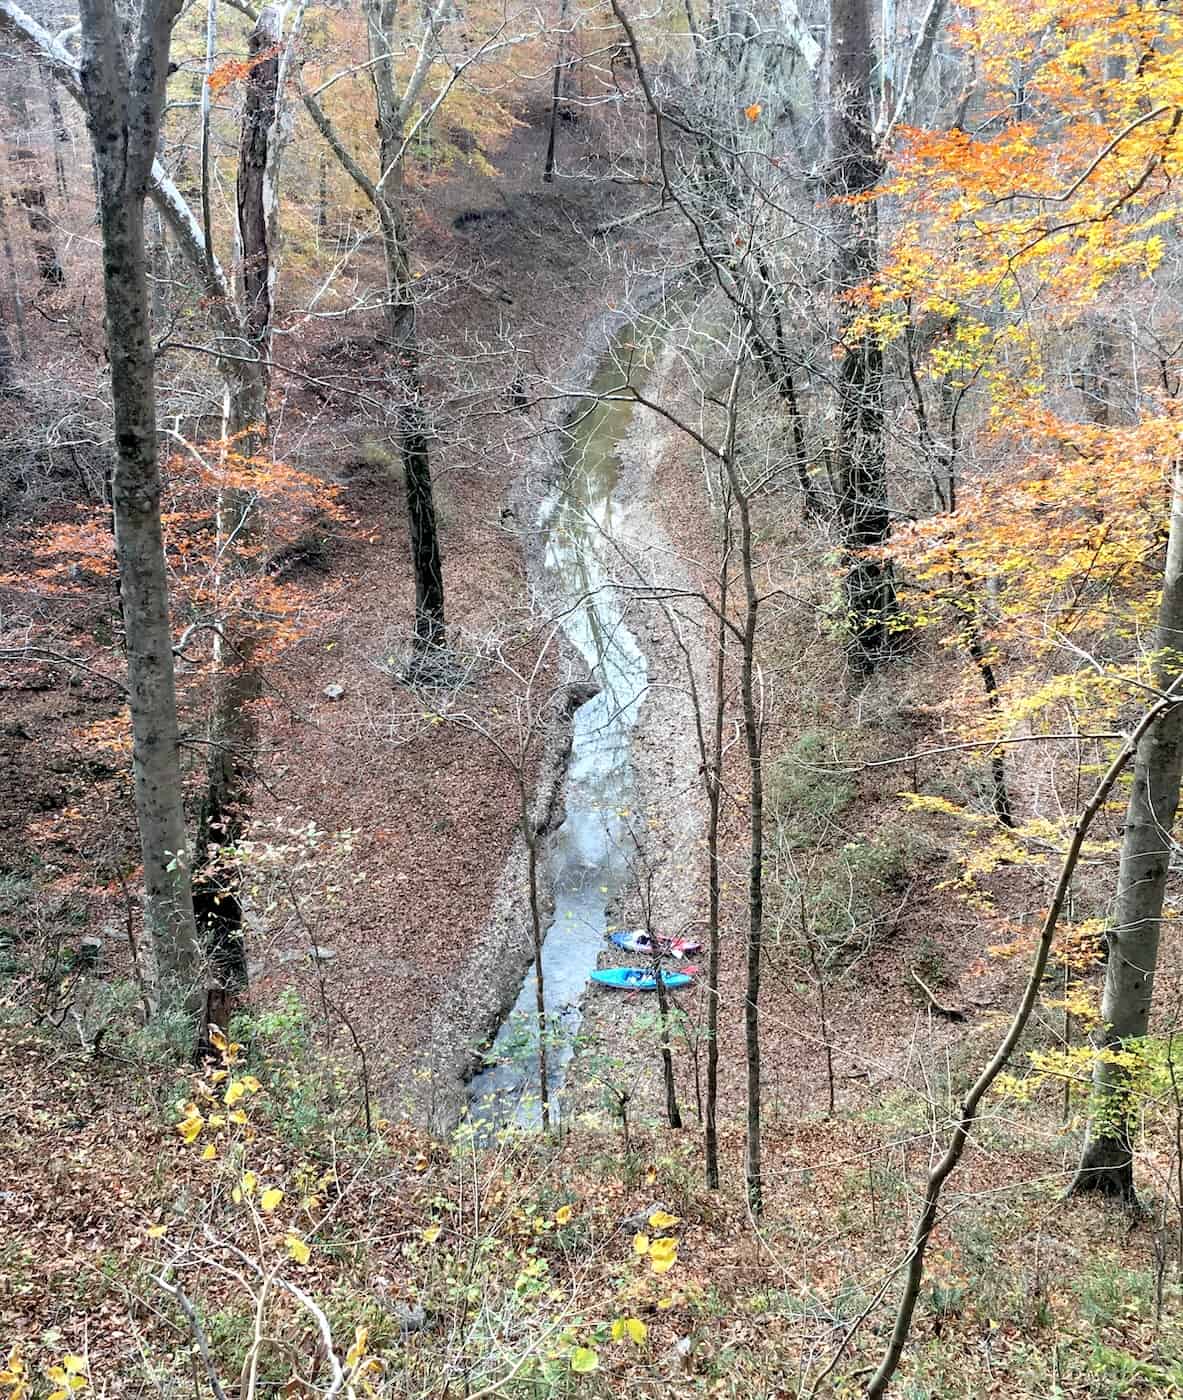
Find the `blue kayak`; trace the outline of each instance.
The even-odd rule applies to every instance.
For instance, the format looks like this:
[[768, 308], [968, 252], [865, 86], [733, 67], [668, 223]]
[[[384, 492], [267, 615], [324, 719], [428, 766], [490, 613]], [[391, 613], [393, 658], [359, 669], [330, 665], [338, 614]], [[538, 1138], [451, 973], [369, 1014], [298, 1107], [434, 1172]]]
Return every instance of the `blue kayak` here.
[[[616, 967], [594, 970], [591, 974], [591, 979], [605, 985], [625, 990], [656, 991], [656, 979], [652, 971], [635, 967]], [[689, 985], [693, 979], [686, 974], [662, 971], [663, 985], [668, 989], [675, 989]]]

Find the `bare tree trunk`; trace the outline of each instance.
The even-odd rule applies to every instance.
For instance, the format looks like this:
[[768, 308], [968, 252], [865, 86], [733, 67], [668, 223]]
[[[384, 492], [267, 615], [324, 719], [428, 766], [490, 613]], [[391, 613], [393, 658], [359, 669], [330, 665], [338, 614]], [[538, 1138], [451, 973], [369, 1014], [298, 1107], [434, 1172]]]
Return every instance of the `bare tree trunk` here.
[[[670, 1043], [669, 998], [664, 979], [665, 974], [660, 953], [654, 952], [654, 968], [659, 1014], [659, 1041], [662, 1062], [667, 1121], [671, 1129], [680, 1130], [683, 1126], [677, 1097], [673, 1061]], [[652, 946], [656, 951], [657, 945], [651, 923], [646, 923]]]
[[[1108, 954], [1097, 1049], [1113, 1052], [1147, 1035], [1176, 814], [1183, 771], [1183, 708], [1174, 708], [1145, 732], [1138, 745], [1120, 855], [1114, 918], [1108, 933]], [[1088, 1133], [1072, 1191], [1096, 1191], [1132, 1202], [1135, 1198], [1131, 1133], [1135, 1107], [1131, 1096], [1129, 1070], [1106, 1055], [1095, 1062]], [[1176, 461], [1173, 468], [1170, 528], [1155, 642], [1154, 683], [1161, 693], [1172, 691], [1183, 675], [1183, 462]]]
[[448, 0], [427, 14], [418, 61], [400, 96], [396, 89], [395, 49], [392, 34], [397, 8], [387, 0], [363, 0], [370, 59], [369, 72], [375, 96], [381, 174], [376, 180], [367, 175], [342, 140], [313, 93], [303, 93], [307, 110], [343, 169], [367, 198], [378, 218], [386, 276], [385, 318], [394, 364], [394, 379], [399, 396], [395, 414], [405, 480], [411, 560], [415, 581], [415, 607], [411, 670], [429, 675], [446, 641], [443, 570], [430, 466], [429, 433], [423, 402], [415, 295], [409, 260], [409, 238], [402, 203], [406, 123], [429, 69], [437, 32], [450, 12]]
[[[277, 194], [270, 183], [271, 149], [276, 134], [280, 61], [279, 11], [269, 5], [262, 10], [247, 45], [252, 65], [246, 82], [236, 186], [239, 300], [243, 339], [223, 362], [227, 382], [225, 430], [229, 451], [241, 457], [256, 457], [265, 448], [272, 324], [272, 209]], [[238, 629], [229, 638], [224, 630], [214, 635], [215, 678], [208, 730], [209, 743], [205, 789], [197, 836], [198, 870], [217, 846], [232, 844], [241, 832], [250, 791], [251, 756], [257, 739], [250, 706], [262, 689], [250, 637]], [[240, 890], [208, 872], [198, 874], [194, 894], [199, 927], [209, 949], [212, 973], [207, 998], [207, 1024], [227, 1028], [234, 993], [246, 985], [247, 973]], [[244, 560], [244, 550], [257, 532], [256, 501], [250, 492], [232, 488], [219, 494], [216, 571], [226, 578], [257, 566]], [[216, 41], [212, 3], [207, 31], [207, 64], [212, 60]], [[207, 170], [203, 169], [203, 205], [208, 207]], [[203, 144], [203, 161], [208, 152], [208, 138]]]
[[40, 70], [43, 81], [50, 117], [53, 140], [53, 154], [58, 197], [64, 202], [68, 196], [68, 187], [63, 152], [65, 147], [69, 142], [69, 133], [64, 120], [55, 84], [48, 69], [42, 64]]
[[555, 61], [553, 69], [551, 103], [549, 122], [548, 142], [544, 165], [543, 181], [548, 183], [553, 181], [555, 167], [556, 139], [564, 72], [566, 67], [566, 57], [567, 35], [565, 29], [568, 14], [569, 0], [560, 0], [558, 23], [559, 34]]
[[16, 138], [9, 157], [16, 185], [14, 196], [18, 205], [25, 211], [30, 234], [30, 239], [41, 287], [56, 287], [65, 284], [65, 274], [58, 256], [39, 159], [34, 146], [26, 88], [23, 79], [14, 72], [9, 90], [9, 102]]
[[763, 947], [763, 823], [762, 720], [757, 708], [755, 643], [760, 601], [756, 584], [750, 504], [734, 458], [738, 419], [738, 400], [747, 348], [743, 343], [732, 373], [727, 402], [727, 432], [720, 458], [739, 519], [739, 550], [745, 605], [741, 629], [740, 688], [750, 785], [749, 809], [748, 930], [746, 952], [746, 985], [744, 1014], [747, 1069], [747, 1113], [745, 1155], [745, 1176], [749, 1209], [756, 1218], [763, 1213], [761, 1048], [759, 1011]]
[[714, 687], [712, 711], [711, 748], [705, 777], [708, 802], [707, 856], [708, 861], [707, 1063], [704, 1144], [706, 1186], [716, 1191], [720, 1184], [717, 1123], [719, 1070], [718, 1007], [720, 959], [720, 829], [727, 645], [728, 629], [726, 619], [728, 605], [731, 544], [730, 483], [723, 488], [728, 493], [723, 508], [717, 627], [714, 661]]
[[241, 260], [242, 316], [256, 357], [267, 362], [272, 322], [272, 282], [270, 234], [271, 205], [275, 195], [267, 190], [269, 151], [276, 121], [280, 58], [278, 48], [280, 36], [278, 11], [272, 6], [264, 7], [248, 40], [248, 58], [252, 65], [246, 85], [242, 122], [236, 190], [237, 226]]
[[211, 176], [210, 155], [212, 100], [211, 77], [216, 64], [217, 42], [217, 0], [206, 0], [205, 62], [200, 101], [200, 141], [199, 146], [201, 211], [206, 259], [214, 260], [213, 225], [211, 206]]
[[191, 1010], [200, 1007], [201, 960], [192, 907], [190, 861], [183, 810], [173, 656], [160, 511], [161, 486], [156, 441], [154, 358], [147, 293], [144, 207], [161, 118], [172, 25], [180, 0], [144, 0], [129, 66], [121, 41], [122, 23], [112, 0], [81, 0], [81, 81], [97, 166], [107, 328], [117, 451], [112, 487], [112, 504], [128, 658], [128, 687], [132, 721], [134, 796], [144, 864], [147, 927], [155, 955], [159, 995], [182, 998]]
[[758, 601], [752, 555], [752, 530], [747, 497], [735, 492], [740, 519], [740, 552], [746, 599], [742, 640], [740, 689], [751, 790], [749, 796], [749, 864], [748, 887], [749, 921], [746, 957], [745, 1038], [747, 1058], [747, 1118], [745, 1170], [749, 1207], [756, 1217], [763, 1211], [763, 1183], [761, 1157], [762, 1106], [759, 1007], [762, 957], [763, 901], [763, 791], [761, 722], [757, 711], [755, 689], [755, 638], [758, 613]]
[[[964, 574], [967, 591], [966, 599], [955, 604], [963, 620], [963, 635], [968, 652], [981, 678], [989, 710], [997, 717], [1001, 712], [1001, 697], [995, 671], [983, 645], [977, 602], [974, 596], [972, 580]], [[1015, 822], [1006, 779], [1005, 764], [1002, 748], [995, 748], [990, 752], [991, 786], [991, 802], [993, 813], [1003, 826], [1014, 828]]]
[[[401, 208], [383, 195], [387, 216], [380, 219], [387, 271], [387, 323], [395, 361], [394, 379], [401, 397], [395, 408], [401, 459], [404, 471], [412, 569], [415, 581], [415, 606], [413, 635], [414, 665], [428, 664], [446, 641], [444, 585], [430, 461], [428, 428], [423, 404], [417, 329], [417, 314], [410, 274], [408, 238]], [[385, 169], [387, 154], [395, 160], [394, 137], [381, 141]], [[401, 149], [401, 130], [397, 142]]]
[[2, 245], [9, 283], [9, 293], [12, 310], [12, 323], [16, 331], [17, 351], [21, 358], [27, 358], [28, 348], [25, 332], [23, 301], [15, 259], [8, 228], [6, 199], [7, 193], [3, 180], [0, 178], [0, 245]]
[[847, 606], [855, 656], [862, 669], [870, 669], [892, 649], [895, 637], [891, 624], [897, 610], [891, 565], [865, 557], [867, 550], [883, 544], [889, 532], [883, 414], [883, 353], [878, 339], [854, 328], [855, 309], [847, 300], [849, 292], [875, 275], [878, 265], [876, 213], [873, 202], [850, 203], [853, 198], [870, 192], [882, 172], [874, 151], [871, 106], [873, 57], [867, 0], [830, 0], [827, 65], [825, 187], [831, 199], [834, 250], [833, 287], [836, 309], [836, 338], [844, 352], [839, 368], [838, 432], [835, 455], [839, 487], [839, 511], [848, 555], [846, 585]]

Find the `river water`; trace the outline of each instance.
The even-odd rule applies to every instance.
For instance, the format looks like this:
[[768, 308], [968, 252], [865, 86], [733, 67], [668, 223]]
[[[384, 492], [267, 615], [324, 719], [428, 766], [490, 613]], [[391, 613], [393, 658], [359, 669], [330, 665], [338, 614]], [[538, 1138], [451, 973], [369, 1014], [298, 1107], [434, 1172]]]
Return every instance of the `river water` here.
[[[584, 658], [600, 694], [575, 712], [572, 750], [565, 788], [565, 820], [549, 842], [555, 913], [544, 940], [542, 962], [548, 1025], [548, 1074], [552, 1120], [561, 1114], [561, 1091], [581, 1020], [581, 1001], [611, 925], [606, 911], [630, 879], [629, 821], [634, 793], [629, 740], [647, 684], [647, 663], [626, 621], [623, 600], [611, 583], [625, 574], [613, 547], [621, 512], [616, 496], [620, 472], [618, 450], [637, 409], [633, 403], [597, 400], [627, 379], [640, 386], [649, 356], [632, 349], [637, 332], [629, 326], [613, 342], [588, 392], [569, 422], [564, 479], [556, 497], [543, 509], [539, 523], [546, 532], [545, 565], [568, 639]], [[515, 1004], [486, 1055], [486, 1067], [470, 1081], [469, 1101], [471, 1120], [489, 1128], [508, 1125], [534, 1129], [541, 1125], [535, 977], [532, 965]]]

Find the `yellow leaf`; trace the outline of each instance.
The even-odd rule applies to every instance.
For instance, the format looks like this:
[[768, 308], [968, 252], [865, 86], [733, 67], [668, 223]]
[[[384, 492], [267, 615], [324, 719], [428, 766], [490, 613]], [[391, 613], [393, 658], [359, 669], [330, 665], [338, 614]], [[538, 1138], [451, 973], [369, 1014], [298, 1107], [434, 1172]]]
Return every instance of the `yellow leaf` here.
[[637, 1256], [643, 1256], [649, 1252], [650, 1243], [649, 1238], [646, 1234], [638, 1232], [633, 1238], [633, 1253]]
[[157, 1224], [148, 1228], [147, 1232], [148, 1238], [162, 1238], [166, 1233], [169, 1226]]
[[188, 1113], [177, 1126], [177, 1131], [182, 1137], [186, 1143], [192, 1143], [201, 1132], [204, 1122], [202, 1115], [194, 1108], [192, 1113]]
[[658, 1210], [649, 1216], [648, 1222], [651, 1227], [658, 1230], [667, 1229], [679, 1223], [679, 1218], [662, 1210]]
[[73, 1374], [84, 1373], [86, 1369], [86, 1362], [83, 1357], [73, 1354], [67, 1354], [63, 1359], [63, 1364], [67, 1372]]
[[638, 1345], [643, 1344], [647, 1336], [647, 1327], [639, 1318], [621, 1318], [613, 1321], [611, 1328], [611, 1336], [613, 1341], [620, 1341], [628, 1338]]
[[262, 1194], [260, 1200], [261, 1207], [265, 1214], [272, 1212], [282, 1199], [284, 1194], [283, 1190], [274, 1187], [266, 1189]]
[[210, 1043], [220, 1052], [228, 1050], [228, 1042], [226, 1037], [218, 1028], [210, 1026], [209, 1031], [209, 1037]]
[[216, 1147], [212, 1143], [207, 1145], [201, 1154], [201, 1160], [209, 1161], [215, 1159], [217, 1155]]
[[573, 1214], [573, 1208], [569, 1205], [564, 1205], [557, 1210], [555, 1216], [555, 1221], [558, 1226], [566, 1226], [570, 1221]]
[[229, 1072], [224, 1069], [220, 1069], [213, 1072], [210, 1077], [213, 1084], [219, 1084], [228, 1078]]
[[744, 109], [744, 113], [749, 122], [754, 123], [758, 120], [761, 114], [762, 108], [760, 104], [753, 103]]
[[429, 1245], [434, 1244], [441, 1234], [441, 1228], [438, 1224], [424, 1229], [421, 1233], [421, 1238], [423, 1242]]
[[236, 1080], [229, 1084], [226, 1091], [224, 1100], [227, 1106], [231, 1107], [244, 1097], [247, 1090], [242, 1080]]
[[368, 1329], [364, 1327], [356, 1327], [355, 1338], [346, 1355], [346, 1367], [356, 1367], [366, 1354], [368, 1338]]
[[262, 1089], [262, 1085], [258, 1078], [253, 1075], [245, 1075], [239, 1081], [244, 1087], [244, 1089], [252, 1093], [258, 1092]]
[[300, 1265], [308, 1264], [310, 1257], [310, 1249], [307, 1243], [294, 1234], [289, 1234], [285, 1241], [289, 1257]]
[[258, 1182], [257, 1175], [252, 1171], [245, 1171], [240, 1180], [240, 1184], [242, 1189], [245, 1194], [250, 1195], [254, 1193], [257, 1188]]
[[652, 1241], [649, 1251], [650, 1267], [654, 1273], [662, 1274], [668, 1272], [676, 1262], [678, 1245], [675, 1239], [667, 1237], [662, 1237]]
[[577, 1374], [586, 1374], [595, 1370], [598, 1365], [598, 1355], [593, 1349], [585, 1347], [577, 1347], [572, 1350], [570, 1357], [570, 1369]]
[[245, 1112], [239, 1109], [235, 1109], [228, 1114], [229, 1122], [240, 1125], [246, 1124], [247, 1120]]

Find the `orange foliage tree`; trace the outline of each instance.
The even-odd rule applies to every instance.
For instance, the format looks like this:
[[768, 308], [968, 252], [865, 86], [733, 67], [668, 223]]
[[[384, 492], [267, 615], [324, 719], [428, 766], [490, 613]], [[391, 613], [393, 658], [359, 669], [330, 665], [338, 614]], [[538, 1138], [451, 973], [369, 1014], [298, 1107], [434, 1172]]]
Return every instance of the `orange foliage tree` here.
[[[919, 453], [929, 472], [938, 513], [895, 532], [892, 555], [907, 567], [914, 625], [941, 628], [946, 640], [967, 641], [991, 699], [969, 736], [997, 740], [1070, 726], [1105, 731], [1145, 692], [1170, 695], [1180, 676], [1173, 618], [1177, 519], [1167, 527], [1181, 449], [1179, 264], [1169, 230], [1179, 213], [1175, 192], [1183, 160], [1183, 26], [1172, 11], [1102, 0], [1019, 5], [1012, 0], [972, 0], [959, 35], [981, 79], [962, 129], [904, 132], [904, 145], [880, 194], [902, 212], [878, 280], [862, 295], [865, 326], [893, 348], [903, 365]], [[1102, 1188], [1130, 1195], [1129, 1102], [1121, 1106], [1120, 1049], [1147, 1034], [1162, 894], [1178, 792], [1177, 711], [1169, 704], [1138, 750], [1127, 812], [1098, 1043], [1089, 1170]], [[1128, 312], [1128, 327], [1114, 323], [1118, 303]]]

